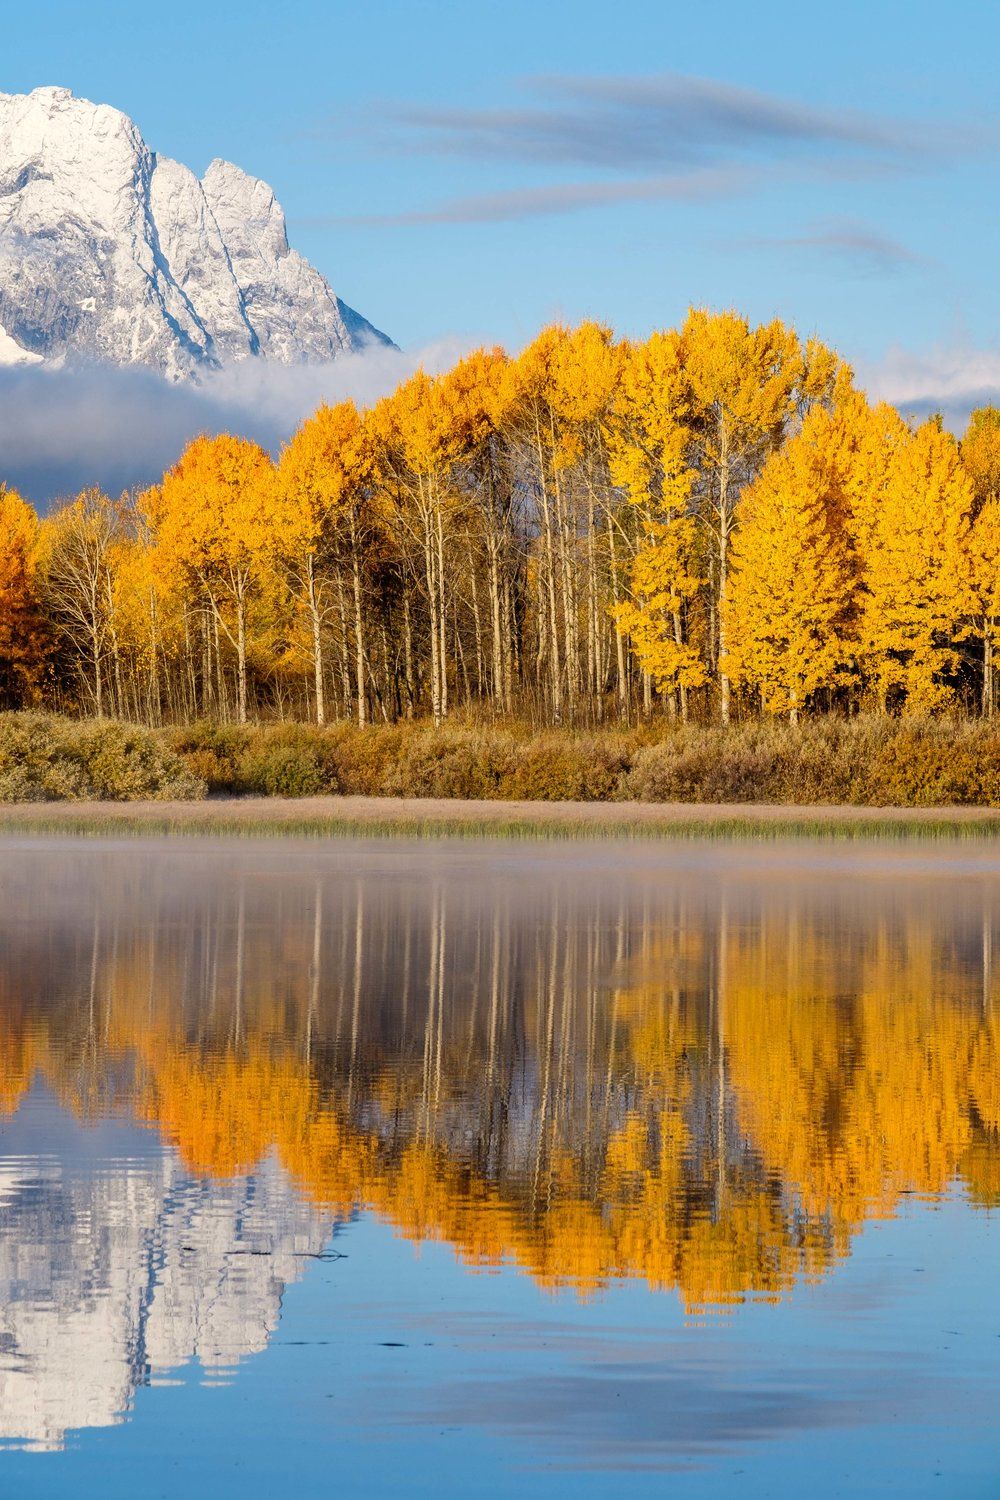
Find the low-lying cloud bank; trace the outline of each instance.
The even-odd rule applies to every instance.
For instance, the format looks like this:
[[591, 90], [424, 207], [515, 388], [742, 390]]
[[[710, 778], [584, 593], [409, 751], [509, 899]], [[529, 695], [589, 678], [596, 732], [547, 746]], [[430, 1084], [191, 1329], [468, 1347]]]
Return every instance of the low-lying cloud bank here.
[[[420, 366], [434, 374], [450, 367], [469, 347], [469, 341], [447, 337], [416, 351], [376, 348], [321, 366], [284, 367], [250, 359], [195, 384], [171, 384], [152, 372], [101, 367], [55, 369], [33, 366], [0, 368], [0, 481], [13, 485], [42, 508], [91, 484], [113, 494], [155, 482], [196, 433], [229, 431], [255, 439], [275, 454], [297, 425], [322, 402], [351, 398], [365, 406], [387, 393]], [[880, 363], [858, 370], [859, 381], [873, 398], [892, 402], [907, 416], [923, 417], [941, 411], [949, 428], [961, 433], [973, 407], [1000, 403], [1000, 351], [955, 347], [920, 354], [894, 348]]]
[[968, 345], [954, 345], [920, 353], [894, 348], [876, 365], [858, 372], [860, 382], [874, 399], [887, 400], [905, 415], [921, 418], [940, 413], [949, 429], [961, 434], [973, 408], [990, 405], [1000, 406], [1000, 350], [977, 349]]
[[433, 373], [446, 369], [469, 348], [467, 342], [449, 337], [415, 351], [375, 348], [319, 366], [284, 366], [249, 360], [193, 384], [172, 384], [151, 371], [100, 366], [53, 369], [35, 366], [0, 367], [0, 478], [43, 508], [56, 499], [94, 484], [112, 494], [153, 483], [179, 456], [186, 443], [198, 433], [230, 431], [256, 440], [274, 452], [322, 401], [333, 402], [350, 397], [364, 405], [380, 398], [420, 366]]

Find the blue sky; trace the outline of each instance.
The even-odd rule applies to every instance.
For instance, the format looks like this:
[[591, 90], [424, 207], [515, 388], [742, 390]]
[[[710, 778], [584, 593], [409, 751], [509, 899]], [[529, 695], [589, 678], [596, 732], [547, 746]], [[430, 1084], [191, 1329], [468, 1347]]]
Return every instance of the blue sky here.
[[1000, 6], [980, 1], [842, 0], [837, 6], [719, 0], [709, 7], [662, 0], [465, 0], [367, 0], [363, 3], [172, 0], [165, 6], [42, 0], [6, 13], [0, 88], [16, 92], [53, 82], [132, 114], [151, 146], [200, 170], [217, 154], [270, 181], [288, 214], [291, 238], [352, 304], [410, 349], [447, 335], [522, 344], [545, 319], [595, 316], [633, 334], [679, 319], [689, 303], [738, 307], [756, 319], [778, 314], [826, 337], [864, 368], [893, 369], [903, 385], [1000, 384], [996, 250], [1000, 128], [996, 81]]

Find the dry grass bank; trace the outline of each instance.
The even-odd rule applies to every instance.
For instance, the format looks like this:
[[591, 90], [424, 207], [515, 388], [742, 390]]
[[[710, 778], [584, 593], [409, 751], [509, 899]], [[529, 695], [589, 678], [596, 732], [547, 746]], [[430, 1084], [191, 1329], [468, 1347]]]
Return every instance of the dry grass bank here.
[[545, 839], [594, 838], [737, 839], [769, 842], [789, 838], [860, 841], [873, 839], [978, 840], [1000, 836], [1000, 811], [978, 808], [864, 808], [852, 806], [779, 806], [768, 804], [691, 804], [531, 802], [333, 796], [306, 798], [215, 798], [207, 801], [169, 802], [22, 804], [0, 808], [0, 834], [35, 834], [126, 837], [192, 835], [224, 837], [377, 837]]
[[198, 725], [168, 734], [170, 746], [212, 794], [290, 796], [338, 795], [388, 797], [490, 799], [512, 802], [629, 802], [753, 803], [919, 807], [924, 806], [1000, 806], [1000, 731], [984, 721], [910, 721], [881, 718], [830, 719], [795, 726], [761, 720], [727, 728], [655, 724], [631, 731], [534, 731], [527, 727], [396, 725], [365, 728], [342, 723], [323, 730], [297, 724], [241, 728]]
[[178, 729], [151, 730], [110, 721], [82, 722], [41, 714], [0, 714], [0, 803], [186, 801], [218, 796], [292, 799], [302, 817], [311, 798], [370, 798], [385, 813], [388, 799], [413, 799], [421, 817], [436, 798], [457, 817], [457, 802], [496, 803], [510, 820], [538, 803], [610, 805], [618, 821], [636, 816], [637, 804], [699, 804], [742, 809], [751, 804], [818, 809], [836, 807], [918, 809], [1000, 807], [1000, 732], [991, 722], [964, 720], [911, 721], [885, 718], [817, 719], [797, 727], [765, 720], [723, 728], [658, 724], [631, 731], [534, 731], [530, 728], [412, 724], [360, 728], [342, 723], [323, 729], [296, 724], [237, 727], [200, 724]]

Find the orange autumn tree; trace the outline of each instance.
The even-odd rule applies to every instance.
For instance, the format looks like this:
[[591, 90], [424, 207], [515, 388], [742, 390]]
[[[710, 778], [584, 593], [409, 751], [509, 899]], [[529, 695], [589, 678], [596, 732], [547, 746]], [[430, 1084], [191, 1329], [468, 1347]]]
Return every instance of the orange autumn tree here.
[[733, 678], [758, 690], [765, 711], [787, 715], [793, 724], [814, 693], [845, 681], [853, 646], [849, 636], [856, 581], [845, 530], [843, 486], [844, 445], [841, 421], [817, 407], [807, 417], [801, 430], [771, 457], [743, 499], [740, 528], [733, 543], [730, 587], [726, 608], [727, 669]]
[[149, 499], [149, 508], [156, 530], [158, 557], [162, 565], [202, 591], [217, 624], [236, 653], [237, 721], [247, 721], [248, 693], [247, 654], [249, 605], [262, 586], [273, 555], [277, 489], [273, 463], [261, 447], [245, 439], [225, 435], [195, 438]]
[[0, 484], [0, 707], [17, 708], [36, 698], [45, 668], [49, 645], [37, 578], [39, 524], [35, 512], [17, 492]]
[[972, 485], [974, 500], [974, 517], [965, 548], [965, 580], [968, 588], [972, 630], [982, 644], [982, 678], [981, 705], [984, 716], [992, 717], [995, 707], [995, 657], [1000, 638], [1000, 411], [991, 406], [973, 412], [960, 446], [961, 463]]
[[737, 527], [740, 496], [810, 405], [832, 401], [835, 391], [849, 383], [849, 372], [832, 352], [813, 339], [803, 345], [794, 330], [777, 320], [755, 328], [733, 311], [718, 314], [693, 308], [681, 329], [687, 413], [693, 441], [691, 463], [696, 474], [692, 506], [709, 542], [711, 562], [710, 604], [716, 642], [711, 664], [718, 681], [720, 720], [725, 724], [730, 718], [730, 679], [725, 665], [728, 651], [726, 624], [731, 542]]
[[380, 505], [387, 523], [397, 535], [413, 544], [420, 558], [416, 571], [423, 584], [428, 615], [431, 710], [435, 724], [440, 724], [449, 710], [447, 625], [453, 585], [450, 574], [451, 544], [462, 514], [463, 497], [455, 481], [455, 465], [466, 455], [477, 413], [474, 393], [456, 371], [447, 377], [432, 378], [421, 370], [373, 408], [368, 418], [376, 446], [377, 484]]
[[[470, 540], [481, 549], [487, 608], [480, 612], [475, 565], [468, 570], [477, 659], [482, 682], [488, 680], [494, 703], [508, 712], [512, 710], [516, 651], [514, 610], [518, 562], [518, 488], [506, 438], [507, 355], [500, 348], [476, 350], [457, 367], [456, 377], [467, 392], [465, 458], [466, 483], [475, 495], [475, 504], [469, 507]], [[410, 658], [408, 602], [404, 599], [404, 630], [408, 663]], [[411, 669], [408, 673], [408, 712], [412, 712]], [[482, 613], [488, 616], [487, 630], [483, 630]], [[489, 634], [488, 652], [482, 636]]]
[[973, 498], [972, 482], [963, 470], [955, 440], [934, 419], [922, 425], [891, 453], [877, 510], [872, 519], [863, 570], [859, 641], [862, 663], [884, 708], [899, 705], [906, 714], [929, 713], [947, 706], [954, 699], [950, 680], [960, 664], [958, 644], [968, 603], [964, 563]]
[[686, 413], [680, 343], [677, 334], [654, 334], [646, 343], [629, 346], [622, 353], [617, 406], [609, 439], [611, 478], [625, 493], [638, 520], [638, 541], [627, 571], [628, 598], [612, 602], [612, 613], [620, 633], [628, 636], [638, 661], [669, 701], [679, 703], [681, 719], [688, 719], [688, 692], [709, 681], [702, 653], [690, 640], [690, 610], [706, 582], [699, 556], [697, 523], [689, 512], [694, 474], [686, 461], [691, 437], [683, 419]]
[[560, 723], [566, 703], [576, 694], [571, 672], [574, 648], [569, 639], [574, 625], [563, 475], [570, 452], [563, 444], [558, 409], [569, 330], [555, 324], [543, 330], [507, 367], [504, 392], [507, 438], [525, 485], [530, 488], [535, 507], [538, 542], [532, 559], [538, 668], [553, 720]]
[[[147, 518], [141, 508], [135, 507], [128, 516], [130, 534], [119, 539], [115, 545], [112, 592], [114, 612], [116, 650], [120, 658], [129, 660], [133, 668], [131, 676], [132, 710], [154, 724], [161, 723], [165, 682], [170, 663], [170, 634], [177, 601], [171, 592], [169, 575], [165, 577], [159, 567]], [[124, 699], [125, 693], [120, 685], [119, 696]]]
[[451, 517], [453, 530], [463, 542], [469, 564], [453, 571], [451, 589], [456, 639], [459, 634], [457, 623], [463, 610], [471, 620], [478, 683], [484, 687], [487, 681], [486, 629], [479, 594], [477, 549], [482, 549], [493, 634], [492, 675], [494, 691], [503, 700], [505, 675], [509, 676], [511, 651], [500, 583], [499, 544], [511, 538], [511, 488], [499, 457], [505, 413], [507, 357], [499, 347], [476, 349], [440, 378], [441, 397], [449, 418], [453, 444]]
[[348, 400], [334, 406], [322, 405], [311, 419], [302, 424], [282, 453], [278, 470], [281, 510], [278, 546], [297, 595], [307, 613], [311, 637], [316, 720], [321, 726], [326, 720], [324, 680], [323, 629], [333, 604], [328, 595], [328, 564], [336, 551], [346, 554], [351, 583], [357, 716], [359, 725], [366, 723], [365, 646], [362, 601], [362, 535], [370, 500], [374, 468], [370, 436], [354, 403]]
[[608, 327], [590, 320], [564, 334], [554, 345], [547, 396], [553, 422], [552, 470], [558, 564], [562, 585], [567, 701], [572, 713], [584, 688], [596, 696], [600, 671], [600, 630], [604, 614], [598, 603], [599, 578], [598, 525], [600, 514], [609, 510], [609, 472], [607, 438], [621, 370], [621, 354]]

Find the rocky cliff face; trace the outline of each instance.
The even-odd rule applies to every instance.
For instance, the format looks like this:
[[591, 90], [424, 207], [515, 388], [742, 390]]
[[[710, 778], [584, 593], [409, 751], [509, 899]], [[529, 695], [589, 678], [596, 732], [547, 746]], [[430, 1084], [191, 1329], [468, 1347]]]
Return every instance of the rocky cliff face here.
[[185, 166], [150, 151], [133, 122], [116, 109], [76, 98], [66, 89], [46, 87], [25, 95], [0, 94], [0, 364], [86, 359], [154, 368], [176, 380], [243, 359], [262, 358], [287, 364], [324, 362], [369, 344], [391, 342], [335, 295], [323, 277], [288, 245], [284, 216], [269, 186], [229, 163], [215, 160], [201, 181]]

